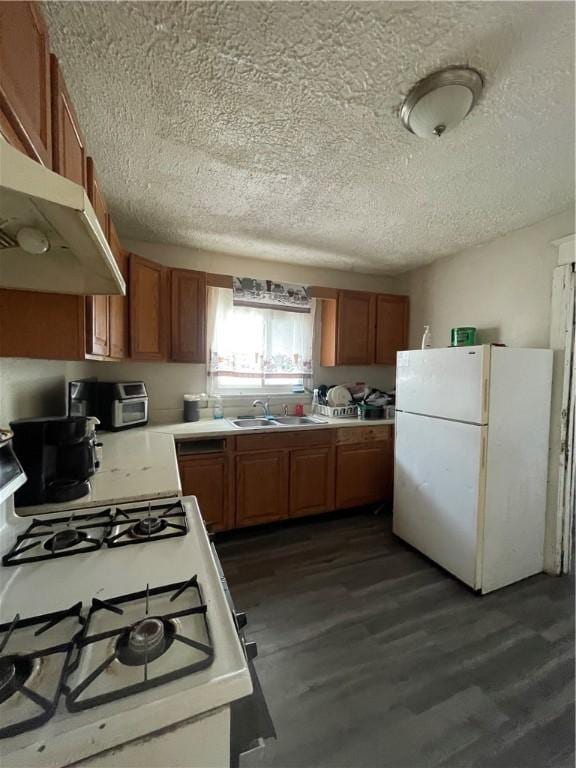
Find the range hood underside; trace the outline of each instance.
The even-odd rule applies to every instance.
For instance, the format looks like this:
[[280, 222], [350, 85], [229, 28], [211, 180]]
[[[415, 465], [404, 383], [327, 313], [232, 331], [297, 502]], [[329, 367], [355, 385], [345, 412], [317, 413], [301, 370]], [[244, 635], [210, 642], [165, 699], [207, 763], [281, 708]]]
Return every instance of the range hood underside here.
[[[126, 286], [116, 261], [84, 189], [80, 186], [50, 171], [11, 147], [0, 137], [0, 287], [24, 290], [85, 295], [104, 295], [125, 294]], [[16, 239], [18, 232], [25, 227], [31, 227], [43, 233], [50, 242], [50, 249], [44, 254], [30, 254], [18, 246]]]

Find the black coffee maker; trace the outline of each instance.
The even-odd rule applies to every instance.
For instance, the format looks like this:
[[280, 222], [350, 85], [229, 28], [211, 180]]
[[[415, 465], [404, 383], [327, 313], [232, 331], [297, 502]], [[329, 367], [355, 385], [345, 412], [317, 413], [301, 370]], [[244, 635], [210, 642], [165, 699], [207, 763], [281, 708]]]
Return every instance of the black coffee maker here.
[[80, 498], [90, 492], [88, 478], [94, 474], [96, 467], [96, 442], [93, 420], [85, 417], [61, 417], [35, 418], [19, 419], [11, 422], [10, 426], [14, 433], [13, 448], [29, 480], [15, 493], [15, 507], [34, 505], [49, 502], [55, 503], [68, 501]]

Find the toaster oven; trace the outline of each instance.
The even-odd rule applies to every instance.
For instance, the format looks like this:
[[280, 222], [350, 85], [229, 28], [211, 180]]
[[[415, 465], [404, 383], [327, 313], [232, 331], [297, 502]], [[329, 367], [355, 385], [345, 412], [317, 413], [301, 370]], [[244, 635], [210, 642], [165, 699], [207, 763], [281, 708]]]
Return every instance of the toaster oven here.
[[120, 430], [143, 425], [148, 422], [148, 394], [144, 383], [139, 381], [133, 382], [98, 382], [97, 387], [98, 419], [99, 417], [102, 429], [114, 430]]

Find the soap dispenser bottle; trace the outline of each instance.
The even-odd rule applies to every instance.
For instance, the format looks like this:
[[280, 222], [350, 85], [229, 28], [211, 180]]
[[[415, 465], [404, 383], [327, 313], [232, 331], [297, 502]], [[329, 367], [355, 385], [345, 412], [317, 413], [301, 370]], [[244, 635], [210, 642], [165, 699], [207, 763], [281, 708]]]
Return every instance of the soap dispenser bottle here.
[[421, 350], [432, 348], [431, 347], [431, 339], [430, 326], [425, 324], [424, 329], [424, 333], [422, 337]]

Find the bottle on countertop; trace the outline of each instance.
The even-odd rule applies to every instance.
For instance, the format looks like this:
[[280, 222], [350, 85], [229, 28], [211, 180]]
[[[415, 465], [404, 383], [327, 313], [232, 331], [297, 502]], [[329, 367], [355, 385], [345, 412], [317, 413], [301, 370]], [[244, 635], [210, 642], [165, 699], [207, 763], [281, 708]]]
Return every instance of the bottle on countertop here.
[[421, 349], [423, 350], [431, 348], [432, 344], [431, 334], [429, 325], [424, 325], [424, 333], [422, 337]]
[[222, 397], [219, 395], [213, 395], [213, 419], [224, 419], [224, 411]]

